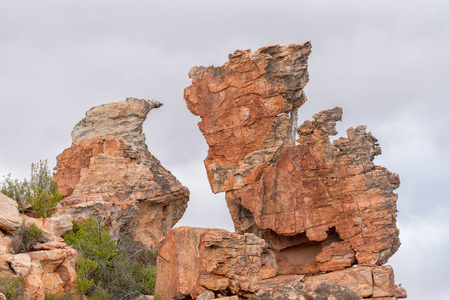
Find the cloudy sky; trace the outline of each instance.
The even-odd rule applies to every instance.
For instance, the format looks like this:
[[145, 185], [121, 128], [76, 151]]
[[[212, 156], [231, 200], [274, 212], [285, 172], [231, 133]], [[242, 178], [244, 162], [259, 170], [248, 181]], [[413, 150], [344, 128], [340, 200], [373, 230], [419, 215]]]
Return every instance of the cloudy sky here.
[[188, 71], [195, 65], [222, 65], [227, 59], [227, 55], [237, 49], [255, 49], [268, 45], [312, 41], [313, 52], [309, 60], [310, 81], [305, 90], [309, 100], [300, 110], [300, 124], [320, 110], [340, 106], [344, 109], [343, 122], [336, 127], [343, 136], [347, 127], [365, 124], [379, 141], [384, 153], [374, 161], [400, 175], [398, 226], [401, 231], [402, 246], [390, 261], [395, 270], [397, 282], [407, 288], [410, 300], [429, 299], [449, 299], [448, 283], [449, 263], [449, 187], [448, 97], [449, 91], [449, 3], [445, 1], [384, 0], [348, 1], [283, 1], [249, 0], [229, 1], [192, 1], [110, 0], [84, 1], [15, 0], [0, 2], [0, 177], [11, 172], [13, 177], [22, 179], [28, 175], [31, 163], [46, 158], [53, 167], [56, 156], [71, 144], [70, 134], [73, 127], [90, 107], [131, 97], [160, 100], [165, 106], [150, 112], [144, 127], [150, 151], [192, 191], [189, 207], [180, 224], [185, 225], [233, 229], [223, 195], [211, 194], [202, 161], [206, 156], [207, 146], [196, 125], [199, 120], [186, 109], [182, 90], [189, 85]]

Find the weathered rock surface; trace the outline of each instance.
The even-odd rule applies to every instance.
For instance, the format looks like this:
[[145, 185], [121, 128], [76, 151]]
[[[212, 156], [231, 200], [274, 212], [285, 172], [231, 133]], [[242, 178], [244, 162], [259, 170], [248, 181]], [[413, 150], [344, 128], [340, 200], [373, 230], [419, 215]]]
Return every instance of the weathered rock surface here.
[[273, 299], [280, 300], [303, 300], [307, 299], [314, 300], [357, 300], [362, 299], [357, 293], [345, 286], [340, 285], [330, 281], [324, 280], [318, 280], [307, 283], [302, 282], [303, 276], [288, 276], [279, 276], [273, 279], [265, 280], [261, 282], [259, 291], [249, 299], [260, 300], [269, 300]]
[[381, 297], [402, 298], [407, 298], [402, 292], [402, 287], [394, 285], [394, 274], [391, 266], [386, 265], [384, 266], [370, 267], [366, 266], [362, 266], [350, 268], [338, 271], [330, 272], [325, 274], [310, 276], [304, 279], [304, 283], [310, 283], [319, 280], [326, 280], [340, 285], [345, 286], [354, 291], [362, 298], [377, 298]]
[[[0, 220], [9, 220], [2, 223], [9, 225], [1, 227], [0, 234], [0, 275], [4, 276], [19, 277], [23, 278], [24, 288], [26, 299], [41, 300], [45, 300], [45, 294], [61, 294], [65, 292], [72, 292], [76, 291], [75, 278], [76, 280], [75, 261], [76, 251], [65, 244], [60, 236], [68, 225], [64, 217], [54, 219], [50, 218], [44, 219], [36, 219], [20, 214], [17, 208], [17, 203], [13, 200], [0, 193], [0, 202], [8, 205], [0, 209]], [[34, 245], [32, 251], [23, 253], [16, 253], [14, 243], [23, 251], [20, 247], [22, 243], [24, 228], [28, 227], [33, 223], [42, 230], [44, 238], [47, 242]]]
[[[260, 278], [260, 269], [262, 262], [262, 253], [265, 242], [252, 234], [241, 235], [221, 229], [210, 229], [182, 227], [172, 229], [164, 239], [159, 249], [157, 267], [156, 293], [162, 294], [168, 299], [182, 299], [191, 297], [195, 299], [200, 295], [208, 292], [214, 295], [238, 295], [251, 294], [257, 291]], [[203, 295], [203, 299], [208, 299], [207, 295]]]
[[376, 139], [361, 126], [348, 129], [348, 137], [331, 142], [328, 136], [336, 134], [335, 123], [341, 119], [342, 111], [339, 107], [313, 115], [315, 121], [307, 121], [298, 128], [299, 140], [295, 144], [296, 110], [306, 99], [302, 90], [308, 81], [307, 58], [311, 51], [311, 44], [271, 46], [254, 51], [237, 51], [229, 56], [230, 61], [219, 67], [194, 67], [189, 74], [193, 84], [185, 90], [185, 100], [192, 113], [202, 117], [199, 126], [210, 148], [205, 163], [211, 188], [215, 192], [226, 191], [226, 199], [237, 233], [251, 232], [265, 239], [270, 247], [264, 256], [264, 265], [275, 269], [278, 274], [307, 274], [338, 270], [357, 264], [373, 266], [384, 264], [399, 247], [398, 230], [396, 226], [396, 205], [397, 195], [392, 192], [399, 186], [399, 177], [382, 167], [374, 165], [373, 158], [381, 152]]
[[260, 181], [227, 193], [226, 197], [237, 232], [254, 232], [269, 241], [277, 256], [278, 270], [280, 274], [304, 274], [341, 269], [355, 264], [378, 265], [384, 264], [399, 247], [398, 230], [396, 226], [396, 203], [397, 195], [392, 192], [399, 186], [399, 177], [382, 167], [373, 165], [372, 159], [381, 152], [376, 139], [361, 126], [348, 129], [348, 138], [340, 138], [331, 144], [328, 134], [335, 134], [335, 122], [341, 118], [341, 108], [336, 108], [315, 114], [315, 122], [308, 121], [298, 128], [300, 145], [285, 147], [276, 162], [269, 166]]
[[18, 254], [12, 256], [7, 259], [7, 261], [11, 268], [16, 274], [17, 275], [21, 277], [25, 277], [29, 274], [31, 267], [31, 260], [29, 255], [25, 254]]
[[46, 250], [17, 254], [6, 254], [0, 255], [0, 274], [3, 276], [23, 277], [24, 288], [26, 299], [41, 300], [45, 299], [45, 294], [61, 294], [65, 292], [72, 292], [76, 291], [75, 278], [76, 280], [75, 261], [76, 251], [64, 245], [64, 248], [51, 250]]
[[22, 223], [22, 221], [19, 215], [18, 205], [17, 202], [12, 199], [1, 193], [0, 194], [0, 229], [9, 233], [11, 233], [18, 229]]
[[142, 131], [142, 124], [150, 110], [162, 106], [160, 102], [129, 98], [124, 101], [94, 107], [86, 113], [86, 117], [77, 124], [72, 133], [73, 145], [57, 157], [57, 170], [55, 177], [59, 190], [65, 197], [62, 202], [63, 207], [57, 210], [56, 216], [66, 214], [79, 221], [93, 214], [100, 216], [111, 228], [114, 235], [128, 226], [135, 226], [136, 239], [148, 247], [158, 246], [160, 240], [182, 216], [186, 208], [189, 195], [188, 189], [184, 186], [150, 154], [145, 143], [145, 137]]
[[308, 81], [307, 58], [311, 51], [310, 42], [302, 45], [279, 45], [262, 48], [252, 52], [248, 50], [242, 51], [238, 50], [228, 56], [230, 61], [219, 67], [193, 67], [189, 74], [193, 84], [185, 90], [184, 98], [190, 111], [202, 119], [199, 125], [209, 146], [209, 151], [205, 163], [210, 184], [214, 193], [236, 189], [253, 182], [258, 181], [267, 166], [275, 157], [282, 144], [295, 141], [296, 109], [306, 101], [306, 96], [302, 90]]

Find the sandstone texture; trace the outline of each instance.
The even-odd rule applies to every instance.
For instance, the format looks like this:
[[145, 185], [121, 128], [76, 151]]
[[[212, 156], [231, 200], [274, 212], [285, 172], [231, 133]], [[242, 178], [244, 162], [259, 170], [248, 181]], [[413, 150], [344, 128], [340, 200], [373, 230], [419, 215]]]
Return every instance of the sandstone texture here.
[[6, 232], [11, 233], [18, 229], [21, 225], [22, 221], [19, 215], [18, 205], [17, 202], [12, 199], [1, 193], [0, 194], [0, 229]]
[[113, 234], [132, 227], [138, 240], [148, 247], [157, 247], [161, 239], [182, 216], [187, 206], [189, 192], [148, 150], [142, 130], [142, 124], [150, 110], [162, 106], [160, 102], [129, 98], [124, 101], [102, 105], [89, 110], [86, 115], [74, 128], [72, 134], [73, 145], [57, 157], [57, 170], [54, 176], [60, 191], [64, 196], [61, 207], [54, 216], [69, 215], [73, 220], [81, 221], [92, 214], [99, 216], [108, 224]]
[[257, 291], [260, 278], [260, 269], [262, 262], [262, 254], [265, 242], [252, 234], [243, 234], [231, 233], [222, 229], [209, 229], [185, 227], [173, 228], [164, 239], [159, 249], [157, 265], [157, 277], [155, 293], [163, 294], [167, 299], [210, 299], [219, 296], [227, 296], [251, 294]]
[[362, 298], [375, 299], [383, 297], [396, 298], [406, 298], [407, 295], [404, 289], [400, 286], [396, 286], [394, 280], [394, 275], [392, 267], [387, 265], [372, 267], [364, 266], [349, 268], [343, 270], [331, 272], [319, 275], [310, 276], [304, 279], [304, 283], [310, 283], [319, 280], [324, 280], [345, 286], [354, 291]]
[[298, 128], [299, 139], [295, 143], [296, 110], [306, 99], [303, 89], [308, 81], [307, 58], [311, 51], [311, 45], [307, 43], [302, 45], [269, 46], [255, 51], [237, 51], [229, 56], [230, 60], [221, 67], [194, 67], [189, 74], [193, 84], [184, 91], [187, 107], [195, 114], [201, 116], [199, 127], [210, 147], [205, 163], [213, 192], [226, 191], [226, 199], [237, 233], [251, 232], [267, 240], [271, 249], [270, 266], [275, 268], [279, 274], [305, 274], [343, 269], [355, 264], [383, 265], [400, 246], [396, 225], [396, 196], [393, 192], [399, 185], [399, 176], [373, 164], [373, 158], [381, 152], [375, 138], [362, 126], [348, 129], [348, 137], [331, 142], [328, 136], [337, 134], [335, 129], [336, 121], [341, 120], [342, 110], [337, 107], [314, 115], [314, 121], [307, 121]]
[[[297, 123], [298, 109], [307, 99], [303, 90], [308, 80], [308, 57], [311, 52], [310, 42], [302, 45], [276, 45], [255, 50], [236, 51], [229, 56], [229, 61], [218, 67], [193, 67], [189, 74], [193, 84], [185, 89], [184, 96], [188, 109], [202, 118], [198, 125], [210, 147], [204, 163], [213, 193], [226, 192], [226, 199], [237, 233], [252, 233], [268, 242], [262, 253], [261, 280], [273, 281], [284, 275], [293, 276], [326, 273], [320, 280], [332, 285], [345, 286], [346, 281], [326, 276], [340, 270], [351, 270], [345, 277], [370, 278], [349, 286], [356, 296], [349, 296], [333, 290], [335, 299], [382, 298], [394, 298], [403, 293], [400, 287], [395, 287], [391, 267], [382, 267], [400, 246], [399, 231], [396, 226], [396, 207], [397, 195], [393, 191], [399, 187], [399, 176], [373, 163], [374, 157], [382, 153], [377, 140], [363, 125], [347, 129], [347, 136], [331, 141], [330, 136], [336, 135], [336, 122], [342, 119], [342, 109], [338, 107], [321, 111], [298, 127]], [[309, 299], [314, 286], [318, 288], [322, 284], [312, 281], [299, 288]], [[297, 299], [264, 293], [275, 299]], [[377, 274], [383, 278], [376, 281]]]
[[214, 193], [236, 189], [253, 182], [258, 181], [268, 164], [275, 158], [280, 147], [286, 143], [293, 142], [295, 137], [297, 110], [306, 100], [303, 89], [308, 81], [307, 58], [311, 51], [310, 42], [302, 45], [269, 46], [252, 52], [248, 50], [242, 51], [238, 50], [228, 56], [230, 61], [219, 67], [193, 67], [189, 74], [193, 84], [185, 90], [184, 96], [187, 106], [192, 113], [202, 117], [199, 126], [209, 146], [209, 151], [205, 163], [210, 184]]
[[273, 299], [280, 300], [303, 300], [307, 299], [314, 300], [357, 300], [362, 299], [359, 295], [349, 288], [326, 280], [318, 280], [307, 283], [302, 282], [303, 276], [287, 276], [279, 276], [273, 279], [265, 280], [261, 282], [259, 291], [249, 299], [258, 300], [269, 300]]
[[[19, 277], [23, 278], [25, 295], [26, 299], [41, 300], [45, 300], [45, 294], [59, 294], [76, 291], [76, 283], [75, 260], [77, 252], [65, 244], [60, 236], [63, 232], [71, 229], [71, 221], [69, 229], [65, 217], [41, 219], [36, 219], [20, 214], [17, 209], [17, 202], [0, 193], [0, 205], [7, 203], [7, 205], [0, 210], [0, 220], [10, 220], [2, 223], [9, 225], [0, 227], [0, 275], [4, 276]], [[28, 228], [32, 224], [38, 226], [43, 232], [43, 238], [45, 242], [35, 244], [29, 252], [19, 247], [22, 242], [24, 228]]]

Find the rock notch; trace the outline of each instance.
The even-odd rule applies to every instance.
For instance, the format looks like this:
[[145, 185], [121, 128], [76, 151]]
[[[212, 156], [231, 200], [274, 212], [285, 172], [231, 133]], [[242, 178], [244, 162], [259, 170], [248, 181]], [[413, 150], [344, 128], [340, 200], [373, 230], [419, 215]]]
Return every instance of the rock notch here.
[[148, 150], [142, 130], [142, 125], [149, 111], [162, 105], [160, 102], [129, 98], [124, 101], [102, 105], [90, 109], [72, 131], [72, 145], [57, 157], [57, 170], [54, 176], [60, 191], [64, 196], [62, 203], [63, 207], [57, 210], [56, 216], [68, 213], [74, 220], [82, 220], [90, 214], [100, 215], [111, 228], [114, 235], [130, 226], [134, 227], [136, 238], [148, 247], [157, 247], [161, 239], [184, 214], [189, 196], [189, 190], [180, 183]]

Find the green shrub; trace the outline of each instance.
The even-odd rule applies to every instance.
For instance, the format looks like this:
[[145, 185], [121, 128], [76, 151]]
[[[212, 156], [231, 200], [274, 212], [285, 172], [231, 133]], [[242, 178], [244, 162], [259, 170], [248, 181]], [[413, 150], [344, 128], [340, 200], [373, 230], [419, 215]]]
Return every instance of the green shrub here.
[[23, 283], [21, 278], [6, 277], [0, 276], [0, 292], [3, 293], [8, 300], [20, 300], [24, 299]]
[[21, 182], [15, 178], [15, 180], [11, 179], [11, 175], [6, 176], [1, 186], [1, 192], [11, 198], [16, 200], [19, 205], [19, 210], [23, 212], [29, 207], [34, 210], [38, 217], [49, 217], [54, 211], [57, 204], [63, 197], [57, 190], [57, 186], [47, 165], [47, 160], [37, 162], [31, 165], [31, 178], [29, 182], [25, 179]]
[[23, 241], [26, 246], [31, 247], [43, 240], [44, 236], [44, 234], [42, 230], [37, 226], [33, 223], [24, 231], [23, 236]]
[[27, 203], [31, 196], [31, 190], [28, 183], [26, 179], [22, 182], [17, 179], [11, 179], [11, 174], [8, 174], [5, 178], [1, 186], [0, 192], [9, 197], [17, 201], [19, 209], [22, 213], [26, 209]]
[[39, 242], [46, 242], [45, 237], [43, 231], [33, 223], [28, 226], [22, 225], [14, 234], [12, 238], [12, 242], [11, 246], [15, 253], [19, 253], [28, 252]]
[[45, 294], [45, 300], [72, 300], [79, 299], [76, 294], [69, 292], [67, 292], [63, 294]]
[[137, 290], [142, 294], [148, 295], [149, 294], [153, 294], [154, 292], [156, 281], [156, 267], [154, 266], [149, 265], [147, 266], [136, 266], [135, 268], [137, 272], [136, 273], [136, 282], [138, 286]]
[[156, 268], [152, 265], [155, 261], [155, 254], [150, 250], [146, 249], [133, 241], [131, 233], [122, 233], [117, 241], [113, 239], [106, 228], [98, 221], [91, 217], [83, 222], [77, 229], [64, 236], [65, 242], [70, 245], [79, 250], [82, 255], [77, 259], [76, 266], [78, 291], [89, 299], [132, 299], [141, 294], [147, 295], [154, 293], [156, 274]]

